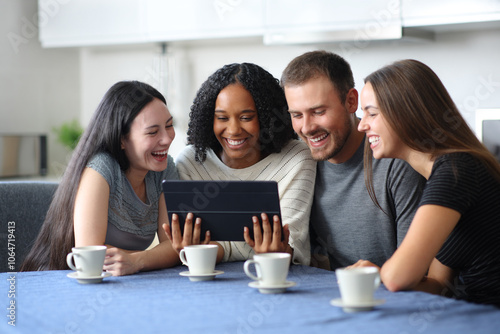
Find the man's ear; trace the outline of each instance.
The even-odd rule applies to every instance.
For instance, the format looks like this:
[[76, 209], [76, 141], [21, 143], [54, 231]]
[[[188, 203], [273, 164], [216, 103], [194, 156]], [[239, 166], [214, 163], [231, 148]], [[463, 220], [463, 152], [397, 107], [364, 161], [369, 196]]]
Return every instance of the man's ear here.
[[350, 113], [354, 113], [357, 111], [358, 107], [358, 92], [355, 88], [351, 88], [348, 92], [346, 96], [345, 103], [347, 109]]

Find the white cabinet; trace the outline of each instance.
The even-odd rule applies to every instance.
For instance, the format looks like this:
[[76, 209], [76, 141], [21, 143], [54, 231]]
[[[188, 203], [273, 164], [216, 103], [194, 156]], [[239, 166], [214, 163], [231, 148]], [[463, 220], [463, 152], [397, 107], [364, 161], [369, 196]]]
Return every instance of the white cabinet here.
[[39, 37], [43, 47], [80, 46], [160, 42], [263, 36], [265, 44], [314, 43], [334, 42], [343, 40], [360, 41], [383, 39], [395, 39], [403, 37], [403, 28], [410, 28], [474, 22], [500, 23], [500, 0], [353, 0], [347, 1], [313, 0], [155, 0], [39, 0]]
[[249, 1], [237, 0], [185, 0], [181, 1], [145, 0], [148, 37], [150, 41], [168, 41], [202, 39], [257, 36], [261, 36], [263, 32], [263, 0], [253, 0]]
[[400, 0], [353, 0], [349, 1], [313, 0], [306, 1], [296, 0], [266, 0], [265, 24], [266, 28], [264, 39], [265, 43], [272, 44], [305, 43], [328, 42], [344, 40], [367, 40], [400, 38], [402, 33], [400, 4]]
[[39, 38], [43, 47], [74, 46], [133, 43], [141, 41], [147, 36], [147, 32], [144, 17], [145, 10], [141, 0], [64, 0], [39, 0]]
[[185, 0], [181, 1], [167, 0], [39, 0], [40, 30], [39, 38], [44, 47], [101, 45], [139, 43], [231, 37], [261, 36], [263, 32], [263, 0], [244, 1], [240, 0]]
[[401, 5], [402, 11], [403, 25], [409, 27], [435, 26], [451, 24], [458, 24], [479, 23], [492, 22], [496, 21], [500, 22], [500, 0], [407, 0], [403, 0]]

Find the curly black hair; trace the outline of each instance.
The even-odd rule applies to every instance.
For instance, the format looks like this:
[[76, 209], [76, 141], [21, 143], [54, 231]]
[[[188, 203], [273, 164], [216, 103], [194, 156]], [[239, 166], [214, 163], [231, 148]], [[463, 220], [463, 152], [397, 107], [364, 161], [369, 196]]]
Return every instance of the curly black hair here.
[[260, 129], [259, 139], [261, 152], [265, 155], [280, 152], [290, 139], [298, 138], [293, 130], [286, 100], [283, 89], [279, 86], [279, 81], [268, 72], [259, 66], [251, 63], [232, 63], [224, 66], [211, 75], [200, 87], [191, 107], [187, 141], [196, 148], [196, 161], [203, 162], [206, 158], [206, 152], [208, 147], [217, 153], [221, 152], [222, 148], [213, 131], [215, 104], [220, 91], [229, 85], [239, 83], [250, 93], [256, 106]]

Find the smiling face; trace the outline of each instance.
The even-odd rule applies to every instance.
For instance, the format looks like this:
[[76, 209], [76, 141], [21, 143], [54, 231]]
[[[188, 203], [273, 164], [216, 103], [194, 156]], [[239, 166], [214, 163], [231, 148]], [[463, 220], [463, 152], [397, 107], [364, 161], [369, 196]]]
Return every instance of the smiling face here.
[[257, 112], [254, 101], [250, 93], [240, 84], [231, 84], [221, 90], [216, 99], [213, 126], [214, 133], [222, 148], [220, 155], [221, 160], [229, 167], [238, 169], [248, 167], [260, 161], [261, 157], [259, 139], [260, 129]]
[[285, 86], [285, 93], [294, 130], [309, 147], [313, 158], [318, 161], [327, 160], [333, 163], [341, 163], [347, 161], [355, 152], [359, 144], [355, 142], [353, 133], [357, 133], [356, 128], [356, 120], [353, 115], [357, 108], [357, 90], [351, 89], [347, 95], [345, 102], [341, 101], [339, 94], [329, 79], [325, 75], [310, 79], [301, 85]]
[[361, 107], [363, 111], [363, 117], [358, 127], [359, 131], [365, 132], [371, 148], [373, 152], [373, 156], [377, 159], [386, 158], [403, 158], [405, 150], [405, 146], [401, 142], [391, 127], [389, 126], [380, 110], [372, 85], [368, 81], [365, 85], [361, 92]]
[[155, 98], [143, 108], [133, 121], [128, 135], [122, 138], [121, 145], [131, 165], [126, 172], [127, 176], [132, 174], [144, 177], [149, 170], [156, 171], [164, 171], [167, 167], [167, 156], [168, 150], [175, 136], [175, 132], [173, 126], [173, 120], [166, 105], [160, 100]]

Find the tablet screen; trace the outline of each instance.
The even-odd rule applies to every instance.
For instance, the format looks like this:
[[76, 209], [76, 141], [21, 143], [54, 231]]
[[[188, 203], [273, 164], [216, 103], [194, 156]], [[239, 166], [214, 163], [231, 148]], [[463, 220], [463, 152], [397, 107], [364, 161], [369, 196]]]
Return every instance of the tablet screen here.
[[186, 215], [191, 212], [202, 220], [201, 225], [202, 237], [208, 229], [211, 234], [211, 240], [226, 241], [244, 241], [243, 232], [244, 226], [248, 226], [253, 239], [253, 231], [252, 216], [260, 217], [260, 213], [266, 213], [270, 220], [272, 228], [272, 216], [278, 215], [281, 221], [278, 187], [277, 181], [199, 181], [177, 180], [164, 180], [162, 184], [168, 215], [170, 221], [173, 213], [178, 214], [182, 232]]

